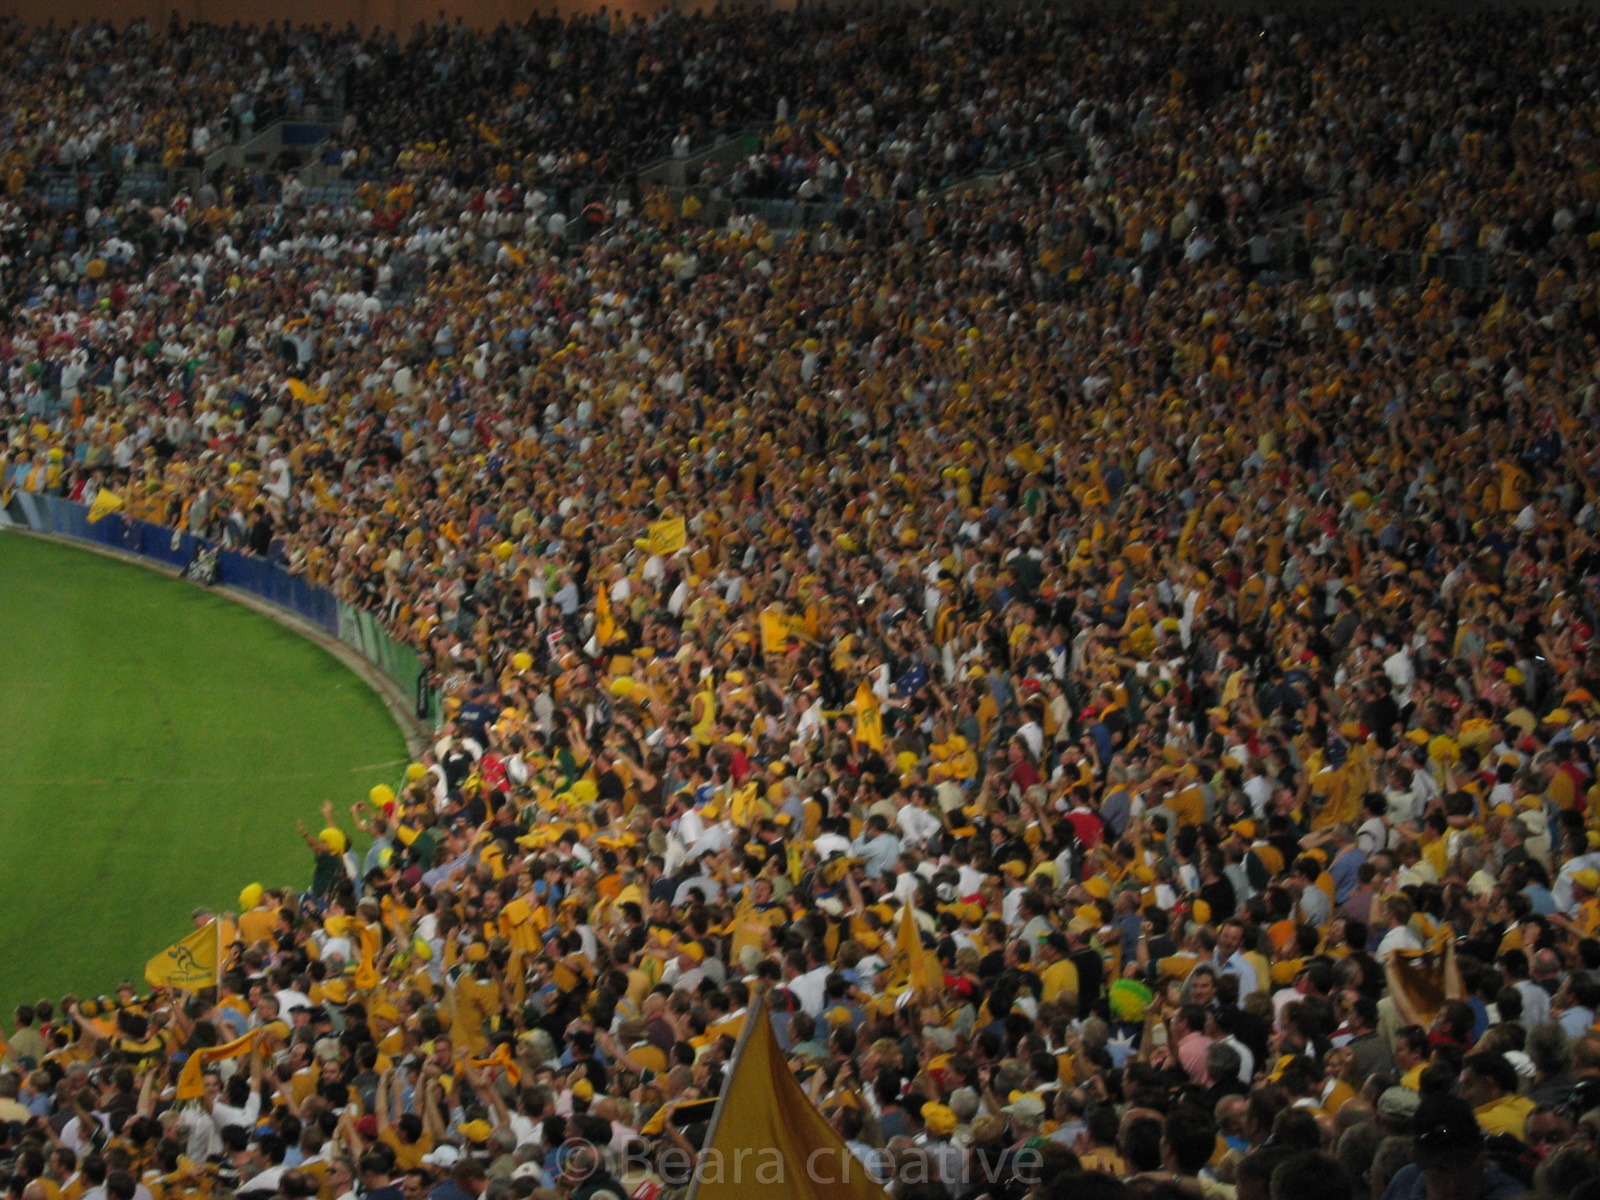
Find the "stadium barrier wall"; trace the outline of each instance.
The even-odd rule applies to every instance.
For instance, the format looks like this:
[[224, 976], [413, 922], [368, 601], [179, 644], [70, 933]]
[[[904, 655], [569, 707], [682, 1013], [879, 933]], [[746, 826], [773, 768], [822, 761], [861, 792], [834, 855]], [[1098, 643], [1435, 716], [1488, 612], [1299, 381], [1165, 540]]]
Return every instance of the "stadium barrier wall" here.
[[410, 697], [417, 718], [436, 727], [440, 713], [440, 696], [429, 684], [420, 658], [414, 649], [394, 639], [371, 614], [344, 603], [326, 589], [316, 587], [267, 560], [221, 548], [191, 534], [114, 513], [90, 524], [87, 507], [50, 495], [17, 492], [4, 512], [7, 518], [29, 530], [119, 550], [147, 561], [182, 570], [205, 549], [217, 549], [218, 583], [243, 591], [297, 616], [340, 640]]

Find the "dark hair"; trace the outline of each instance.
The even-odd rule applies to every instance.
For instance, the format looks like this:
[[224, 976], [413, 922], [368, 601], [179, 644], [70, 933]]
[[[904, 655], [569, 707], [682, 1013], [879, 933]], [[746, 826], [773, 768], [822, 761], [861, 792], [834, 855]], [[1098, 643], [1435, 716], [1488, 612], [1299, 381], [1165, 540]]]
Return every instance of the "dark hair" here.
[[1355, 1193], [1353, 1182], [1337, 1159], [1323, 1152], [1311, 1152], [1291, 1156], [1272, 1171], [1270, 1186], [1271, 1200], [1353, 1200]]
[[1502, 1054], [1491, 1052], [1479, 1052], [1467, 1056], [1463, 1063], [1463, 1068], [1471, 1071], [1475, 1075], [1490, 1081], [1497, 1087], [1502, 1094], [1515, 1094], [1518, 1089], [1518, 1078], [1515, 1068]]
[[1288, 1107], [1279, 1112], [1273, 1122], [1271, 1140], [1273, 1144], [1306, 1150], [1317, 1150], [1321, 1144], [1321, 1133], [1315, 1118], [1308, 1109], [1297, 1107]]
[[1158, 1171], [1162, 1164], [1163, 1123], [1155, 1117], [1138, 1117], [1129, 1122], [1122, 1132], [1122, 1150], [1129, 1167], [1136, 1172]]
[[1055, 1178], [1047, 1185], [1042, 1194], [1043, 1200], [1134, 1200], [1135, 1193], [1128, 1185], [1108, 1173], [1096, 1171], [1078, 1171], [1066, 1173]]
[[1277, 1167], [1292, 1158], [1304, 1153], [1296, 1148], [1272, 1144], [1267, 1144], [1244, 1156], [1239, 1162], [1236, 1169], [1236, 1181], [1242, 1183], [1246, 1178], [1265, 1184], [1269, 1183]]
[[1176, 1161], [1179, 1172], [1185, 1175], [1194, 1175], [1210, 1161], [1216, 1149], [1216, 1126], [1210, 1114], [1192, 1105], [1181, 1104], [1166, 1116], [1162, 1133], [1163, 1141]]

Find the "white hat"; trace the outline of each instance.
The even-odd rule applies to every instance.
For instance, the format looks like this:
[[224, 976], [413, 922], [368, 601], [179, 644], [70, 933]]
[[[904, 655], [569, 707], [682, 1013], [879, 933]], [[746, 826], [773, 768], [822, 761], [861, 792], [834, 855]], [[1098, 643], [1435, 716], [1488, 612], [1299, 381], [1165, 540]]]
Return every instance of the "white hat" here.
[[444, 1169], [452, 1169], [460, 1159], [462, 1153], [454, 1146], [446, 1143], [438, 1146], [430, 1152], [422, 1156], [421, 1163], [426, 1166]]

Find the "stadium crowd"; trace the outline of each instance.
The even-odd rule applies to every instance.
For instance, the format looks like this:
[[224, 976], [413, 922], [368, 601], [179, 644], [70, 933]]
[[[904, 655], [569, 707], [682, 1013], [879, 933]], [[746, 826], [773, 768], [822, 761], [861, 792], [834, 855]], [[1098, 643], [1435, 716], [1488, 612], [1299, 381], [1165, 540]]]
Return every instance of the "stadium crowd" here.
[[[1024, 10], [546, 22], [485, 36], [437, 25], [401, 45], [304, 29], [12, 32], [4, 54], [9, 190], [0, 203], [0, 484], [182, 528], [272, 559], [377, 615], [427, 660], [448, 718], [403, 780], [307, 831], [310, 881], [251, 883], [222, 921], [227, 955], [216, 990], [47, 999], [15, 1012], [0, 1073], [0, 1156], [15, 1200], [655, 1197], [683, 1191], [748, 1010], [759, 1000], [797, 1075], [854, 1155], [903, 1198], [1589, 1200], [1600, 1174], [1600, 687], [1594, 136], [1594, 23], [1578, 16], [1226, 20], [1186, 13], [1067, 16]], [[349, 101], [339, 149], [362, 188], [351, 208], [305, 206], [295, 185], [225, 176], [159, 206], [99, 195], [53, 212], [27, 183], [42, 164], [192, 151], [196, 125], [319, 94], [338, 77]], [[851, 199], [836, 228], [789, 236], [742, 217], [714, 225], [631, 175], [648, 156], [778, 115], [735, 192]], [[1483, 256], [1482, 287], [1446, 287], [1427, 259], [1466, 247]], [[1285, 218], [1313, 249], [1301, 271], [1259, 250]], [[594, 220], [560, 211], [559, 191], [601, 188]], [[1344, 253], [1414, 253], [1414, 280]], [[990, 186], [939, 192], [954, 176], [1011, 164]], [[216, 65], [259, 54], [254, 92]]]

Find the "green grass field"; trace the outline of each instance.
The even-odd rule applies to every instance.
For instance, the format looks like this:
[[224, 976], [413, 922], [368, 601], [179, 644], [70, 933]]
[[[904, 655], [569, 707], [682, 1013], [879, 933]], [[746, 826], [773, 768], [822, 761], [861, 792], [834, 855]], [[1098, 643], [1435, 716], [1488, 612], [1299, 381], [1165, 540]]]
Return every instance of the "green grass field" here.
[[305, 887], [312, 858], [294, 831], [297, 816], [316, 829], [320, 802], [331, 799], [342, 826], [350, 832], [349, 807], [378, 782], [396, 783], [405, 762], [406, 744], [379, 697], [328, 652], [258, 613], [202, 588], [93, 553], [0, 532], [0, 870], [0, 1019], [9, 1027], [10, 1009], [19, 1001], [107, 991], [123, 976], [140, 981], [146, 960], [189, 929], [190, 912], [200, 904], [235, 907], [240, 887], [250, 882]]

